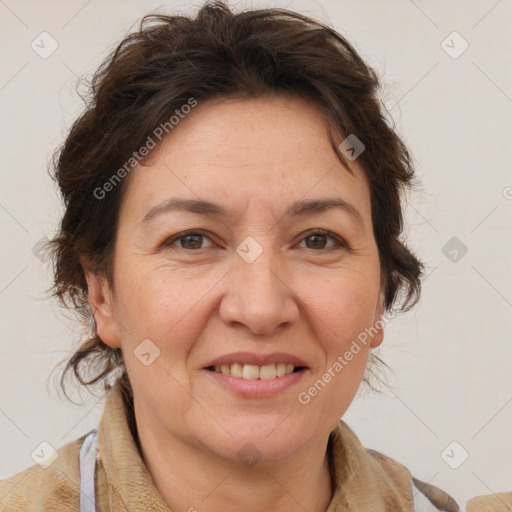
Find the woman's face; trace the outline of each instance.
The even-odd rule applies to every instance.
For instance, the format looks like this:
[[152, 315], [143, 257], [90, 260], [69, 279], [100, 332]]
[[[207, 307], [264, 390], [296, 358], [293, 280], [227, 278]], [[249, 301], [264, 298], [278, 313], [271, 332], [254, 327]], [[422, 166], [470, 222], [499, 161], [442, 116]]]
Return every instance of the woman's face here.
[[[121, 348], [134, 392], [136, 411], [149, 429], [234, 461], [245, 451], [257, 450], [267, 461], [283, 459], [320, 439], [324, 442], [354, 398], [366, 366], [369, 349], [381, 343], [384, 334], [374, 328], [382, 313], [379, 257], [372, 229], [369, 187], [361, 170], [352, 162], [355, 176], [351, 176], [336, 157], [329, 142], [324, 119], [318, 110], [299, 99], [269, 98], [240, 101], [221, 101], [201, 103], [176, 126], [152, 156], [149, 167], [135, 167], [121, 207], [114, 258], [113, 289], [88, 278], [98, 331], [105, 344]], [[348, 207], [307, 208], [307, 202], [320, 200], [347, 203]], [[196, 208], [170, 207], [170, 200], [194, 201]], [[215, 205], [196, 207], [201, 200]], [[360, 335], [373, 327], [373, 336]]]

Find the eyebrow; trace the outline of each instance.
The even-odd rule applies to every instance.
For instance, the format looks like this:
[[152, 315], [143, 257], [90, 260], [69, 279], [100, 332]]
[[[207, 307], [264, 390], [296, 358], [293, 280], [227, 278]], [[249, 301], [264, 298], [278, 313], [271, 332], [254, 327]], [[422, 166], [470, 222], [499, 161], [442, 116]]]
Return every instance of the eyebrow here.
[[[152, 219], [161, 214], [173, 211], [185, 211], [208, 217], [216, 217], [225, 218], [232, 217], [233, 213], [218, 204], [209, 201], [192, 199], [173, 198], [164, 201], [153, 207], [147, 212], [141, 222], [143, 225], [148, 223]], [[362, 216], [355, 206], [340, 198], [321, 198], [310, 200], [299, 200], [291, 204], [284, 214], [282, 218], [294, 218], [308, 215], [321, 213], [333, 209], [340, 209], [352, 216], [364, 229], [364, 224]]]

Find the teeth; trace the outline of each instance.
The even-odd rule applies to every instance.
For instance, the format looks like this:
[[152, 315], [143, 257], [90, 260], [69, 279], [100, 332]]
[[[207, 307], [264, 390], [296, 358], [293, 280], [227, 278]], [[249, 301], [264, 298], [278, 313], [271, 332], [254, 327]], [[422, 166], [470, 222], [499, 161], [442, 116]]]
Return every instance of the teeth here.
[[260, 370], [258, 366], [256, 365], [243, 365], [242, 376], [245, 379], [259, 379], [260, 375]]
[[276, 373], [277, 377], [282, 377], [286, 372], [286, 364], [282, 363], [278, 363], [276, 366]]
[[268, 380], [273, 379], [277, 377], [281, 377], [294, 371], [295, 367], [293, 364], [280, 363], [264, 365], [263, 366], [235, 363], [230, 365], [215, 365], [215, 372], [233, 376], [233, 377], [242, 378], [250, 380], [257, 380], [255, 379]]
[[268, 364], [270, 365], [261, 366], [259, 371], [259, 375], [260, 379], [271, 379], [276, 378], [277, 374], [276, 364]]
[[235, 377], [242, 378], [243, 374], [243, 365], [239, 364], [240, 363], [236, 363], [232, 365], [231, 365], [229, 369], [230, 369], [230, 374]]

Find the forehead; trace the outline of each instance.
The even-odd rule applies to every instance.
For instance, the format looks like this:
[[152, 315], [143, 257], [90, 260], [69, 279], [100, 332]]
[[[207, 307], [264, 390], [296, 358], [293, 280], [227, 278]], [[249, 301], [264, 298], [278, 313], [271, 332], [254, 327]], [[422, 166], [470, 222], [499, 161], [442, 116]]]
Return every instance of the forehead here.
[[270, 97], [245, 100], [213, 100], [198, 105], [175, 126], [172, 131], [153, 152], [145, 166], [136, 166], [130, 175], [130, 183], [123, 202], [124, 212], [142, 219], [150, 208], [171, 197], [206, 200], [224, 205], [233, 214], [244, 215], [249, 204], [258, 212], [278, 215], [299, 199], [339, 197], [357, 206], [364, 217], [364, 210], [369, 210], [369, 191], [364, 174], [355, 162], [351, 162], [352, 176], [337, 158], [329, 139], [327, 122], [318, 108], [297, 97]]

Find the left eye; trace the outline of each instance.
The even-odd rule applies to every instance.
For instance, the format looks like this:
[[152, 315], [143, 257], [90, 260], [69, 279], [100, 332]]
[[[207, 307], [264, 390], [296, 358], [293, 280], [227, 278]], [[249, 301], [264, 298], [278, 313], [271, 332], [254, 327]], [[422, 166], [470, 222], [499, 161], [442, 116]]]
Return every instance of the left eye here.
[[[315, 250], [321, 249], [330, 250], [337, 248], [343, 248], [348, 249], [348, 244], [338, 236], [328, 231], [322, 230], [317, 230], [306, 234], [302, 239], [301, 242], [306, 242], [307, 248]], [[192, 251], [202, 249], [201, 244], [203, 237], [211, 241], [209, 237], [201, 232], [192, 231], [179, 234], [169, 238], [161, 245], [164, 247], [168, 247], [173, 246], [175, 242], [180, 242], [180, 248]], [[329, 247], [325, 247], [326, 242], [322, 242], [322, 239], [330, 239], [334, 241], [334, 246]], [[308, 245], [308, 241], [312, 241], [312, 244]]]
[[[324, 249], [329, 250], [337, 248], [348, 248], [346, 242], [336, 235], [327, 231], [321, 230], [308, 233], [302, 240], [307, 242], [309, 240], [313, 240], [313, 246], [306, 248], [317, 249]], [[329, 239], [334, 240], [335, 245], [328, 248], [324, 247], [325, 244], [322, 243], [322, 239]], [[318, 246], [321, 245], [321, 247]]]

